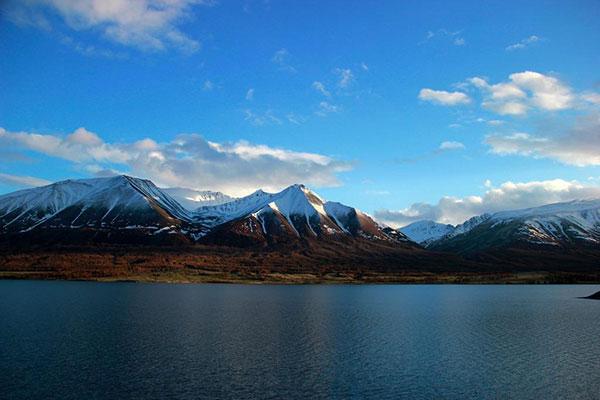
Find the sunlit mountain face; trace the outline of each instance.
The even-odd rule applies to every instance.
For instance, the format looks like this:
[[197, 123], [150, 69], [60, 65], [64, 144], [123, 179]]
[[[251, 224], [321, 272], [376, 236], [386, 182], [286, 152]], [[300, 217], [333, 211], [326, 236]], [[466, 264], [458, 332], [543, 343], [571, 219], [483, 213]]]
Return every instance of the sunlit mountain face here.
[[[123, 175], [114, 177], [63, 181], [43, 187], [24, 190], [0, 196], [1, 228], [5, 234], [22, 234], [40, 231], [80, 230], [88, 235], [92, 232], [102, 232], [98, 239], [125, 233], [149, 236], [154, 240], [156, 235], [177, 235], [195, 243], [208, 235], [214, 244], [216, 232], [228, 243], [235, 239], [265, 244], [276, 240], [285, 241], [309, 238], [318, 239], [323, 238], [358, 237], [370, 240], [409, 243], [405, 235], [400, 232], [376, 223], [372, 218], [357, 209], [337, 203], [325, 201], [315, 193], [303, 185], [293, 185], [278, 193], [268, 193], [260, 190], [248, 196], [236, 199], [214, 192], [202, 200], [187, 201], [188, 208], [182, 206], [176, 198], [189, 199], [189, 191], [160, 189], [150, 181]], [[214, 204], [216, 198], [220, 204]]]

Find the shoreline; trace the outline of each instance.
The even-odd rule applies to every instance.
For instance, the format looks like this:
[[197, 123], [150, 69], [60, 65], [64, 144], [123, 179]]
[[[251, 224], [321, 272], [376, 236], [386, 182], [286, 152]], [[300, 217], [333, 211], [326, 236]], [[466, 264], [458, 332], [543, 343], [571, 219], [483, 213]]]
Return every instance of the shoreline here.
[[527, 272], [505, 273], [446, 273], [442, 274], [422, 273], [367, 273], [359, 277], [349, 273], [336, 273], [321, 275], [306, 273], [261, 273], [233, 274], [221, 271], [213, 271], [203, 274], [190, 274], [174, 272], [144, 273], [125, 275], [82, 276], [71, 273], [67, 274], [63, 273], [46, 271], [12, 271], [0, 270], [0, 280], [38, 280], [81, 281], [115, 283], [161, 283], [184, 284], [234, 284], [257, 285], [335, 285], [398, 284], [412, 285], [425, 284], [482, 284], [489, 285], [502, 284], [506, 285], [523, 284], [600, 284], [600, 278], [595, 274], [589, 274], [562, 272]]

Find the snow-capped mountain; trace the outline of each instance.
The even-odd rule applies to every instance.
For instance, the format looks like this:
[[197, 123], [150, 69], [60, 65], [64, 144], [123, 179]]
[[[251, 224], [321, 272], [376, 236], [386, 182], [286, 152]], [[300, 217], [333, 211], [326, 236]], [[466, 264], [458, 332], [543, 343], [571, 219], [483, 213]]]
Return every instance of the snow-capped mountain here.
[[454, 232], [455, 228], [453, 225], [448, 224], [444, 224], [429, 220], [423, 220], [421, 221], [417, 221], [401, 228], [399, 230], [403, 233], [410, 239], [422, 245], [426, 246], [430, 243]]
[[358, 210], [335, 202], [327, 202], [303, 185], [293, 185], [280, 192], [274, 194], [258, 191], [246, 197], [222, 205], [211, 207], [203, 207], [198, 210], [197, 218], [210, 226], [218, 226], [210, 236], [221, 240], [226, 237], [244, 242], [274, 242], [298, 238], [349, 237], [360, 237], [373, 240], [382, 240], [398, 242], [409, 242], [406, 236], [392, 229], [377, 224], [372, 218]]
[[[308, 238], [359, 238], [397, 243], [410, 241], [402, 233], [380, 225], [367, 215], [354, 208], [337, 203], [325, 201], [303, 185], [293, 185], [278, 193], [267, 193], [260, 190], [246, 197], [234, 200], [218, 192], [200, 192], [179, 189], [169, 190], [159, 189], [151, 181], [125, 176], [64, 181], [38, 188], [23, 190], [0, 197], [0, 234], [16, 234], [30, 232], [68, 232], [67, 236], [72, 237], [77, 230], [96, 237], [118, 236], [116, 232], [129, 231], [128, 235], [140, 235], [175, 234], [186, 238], [190, 241], [203, 241], [221, 244], [285, 242]], [[189, 205], [200, 201], [221, 203], [216, 205], [206, 205], [193, 209]], [[189, 199], [188, 207], [184, 207], [170, 193]]]
[[454, 250], [465, 253], [471, 253], [481, 251], [490, 248], [498, 248], [510, 246], [552, 246], [558, 248], [577, 246], [596, 246], [600, 244], [600, 200], [580, 200], [568, 202], [552, 204], [539, 207], [483, 215], [469, 220], [456, 228], [454, 232], [432, 244], [432, 248]]
[[206, 190], [202, 191], [185, 188], [175, 188], [161, 188], [161, 190], [175, 199], [190, 212], [204, 206], [210, 206], [223, 204], [235, 200], [235, 198], [220, 192]]
[[159, 189], [151, 181], [125, 176], [64, 181], [38, 188], [23, 190], [0, 197], [0, 231], [9, 232], [30, 231], [34, 229], [71, 229], [75, 228], [96, 229], [141, 229], [149, 231], [167, 230], [171, 227], [178, 227], [191, 219], [189, 213], [174, 199]]

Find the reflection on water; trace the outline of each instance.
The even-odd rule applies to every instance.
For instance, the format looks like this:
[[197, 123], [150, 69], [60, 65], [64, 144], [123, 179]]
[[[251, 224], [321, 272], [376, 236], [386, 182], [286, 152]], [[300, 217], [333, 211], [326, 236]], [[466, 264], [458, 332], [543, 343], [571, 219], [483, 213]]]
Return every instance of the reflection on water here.
[[232, 398], [371, 398], [376, 399], [419, 398], [529, 398], [533, 399], [598, 398], [600, 391], [600, 302], [575, 298], [598, 291], [595, 286], [444, 286], [440, 285], [304, 286], [189, 285], [23, 281], [0, 281], [0, 398]]

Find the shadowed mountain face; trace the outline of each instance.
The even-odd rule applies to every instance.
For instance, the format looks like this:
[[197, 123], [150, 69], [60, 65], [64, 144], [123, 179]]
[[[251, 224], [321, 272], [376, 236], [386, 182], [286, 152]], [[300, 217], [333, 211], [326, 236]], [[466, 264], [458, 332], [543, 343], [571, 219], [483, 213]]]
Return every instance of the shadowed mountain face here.
[[596, 248], [600, 246], [600, 200], [587, 200], [553, 204], [528, 209], [502, 212], [475, 217], [458, 226], [450, 233], [433, 242], [429, 247], [439, 249], [446, 249], [466, 254], [484, 251], [488, 249], [506, 247], [549, 248], [562, 249], [579, 246]]
[[600, 200], [584, 200], [553, 204], [534, 208], [488, 214], [475, 217], [458, 226], [450, 233], [428, 244], [427, 248], [436, 251], [449, 252], [496, 265], [500, 264], [508, 266], [515, 265], [526, 268], [536, 269], [557, 266], [568, 269], [600, 268]]
[[279, 193], [271, 194], [260, 191], [234, 202], [214, 207], [205, 207], [198, 210], [197, 219], [217, 226], [206, 236], [206, 241], [219, 243], [226, 242], [242, 243], [246, 245], [254, 243], [280, 243], [301, 238], [305, 239], [334, 240], [346, 237], [403, 244], [408, 244], [409, 240], [402, 233], [378, 224], [367, 215], [354, 208], [333, 202], [325, 202], [317, 195], [302, 185], [293, 185]]
[[[158, 188], [150, 181], [124, 176], [107, 178], [71, 180], [0, 196], [0, 244], [7, 254], [35, 254], [37, 248], [78, 246], [85, 249], [100, 249], [103, 245], [117, 246], [128, 251], [138, 245], [147, 245], [150, 252], [180, 246], [193, 247], [198, 254], [185, 264], [222, 265], [234, 262], [233, 253], [243, 254], [234, 260], [250, 260], [253, 265], [297, 265], [300, 259], [318, 265], [344, 266], [348, 268], [376, 268], [380, 271], [419, 268], [453, 270], [457, 268], [482, 271], [539, 270], [597, 271], [600, 266], [600, 201], [577, 201], [521, 210], [477, 216], [456, 227], [429, 222], [417, 223], [403, 230], [423, 245], [417, 244], [400, 231], [379, 224], [366, 214], [355, 208], [323, 199], [303, 185], [293, 185], [278, 193], [257, 192], [235, 200], [214, 192], [173, 191], [176, 196], [194, 196], [193, 208], [186, 208], [166, 191]], [[157, 265], [168, 262], [158, 255], [153, 258]]]
[[[323, 201], [319, 196], [302, 185], [294, 185], [278, 193], [273, 194], [260, 191], [236, 200], [210, 191], [209, 200], [222, 204], [204, 206], [194, 209], [186, 209], [165, 190], [161, 190], [150, 181], [124, 176], [117, 177], [66, 181], [0, 196], [0, 231], [4, 236], [46, 239], [56, 242], [82, 239], [87, 242], [111, 242], [128, 241], [156, 243], [163, 239], [205, 243], [241, 246], [262, 245], [308, 240], [334, 240], [360, 238], [369, 241], [381, 241], [415, 247], [401, 232], [377, 224], [367, 215], [354, 208], [337, 203]], [[173, 193], [181, 194], [180, 190]]]

